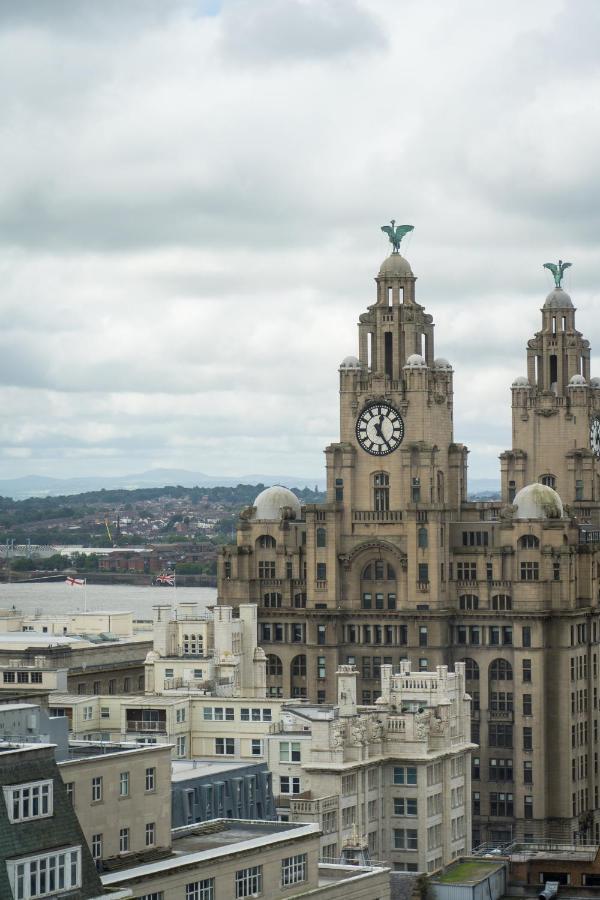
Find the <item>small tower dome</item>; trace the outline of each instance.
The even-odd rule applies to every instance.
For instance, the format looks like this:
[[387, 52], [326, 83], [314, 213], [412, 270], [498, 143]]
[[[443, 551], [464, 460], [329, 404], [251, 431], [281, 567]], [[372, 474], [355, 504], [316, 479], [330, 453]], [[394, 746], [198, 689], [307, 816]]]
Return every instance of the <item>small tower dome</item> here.
[[451, 365], [447, 358], [439, 357], [434, 360], [434, 368], [438, 369], [447, 370], [451, 370]]
[[418, 354], [413, 354], [408, 357], [406, 361], [405, 368], [411, 368], [426, 367], [426, 363], [422, 356]]
[[528, 380], [525, 376], [517, 376], [512, 383], [512, 387], [530, 387]]
[[590, 386], [597, 389], [600, 388], [600, 377], [592, 377], [590, 381]]
[[354, 369], [362, 367], [359, 360], [357, 357], [351, 355], [346, 357], [345, 357], [340, 365], [340, 368], [349, 369]]
[[401, 254], [396, 252], [392, 254], [384, 260], [380, 267], [379, 274], [379, 278], [409, 277], [413, 277], [413, 273], [410, 264]]
[[256, 498], [253, 505], [255, 509], [253, 518], [257, 520], [263, 520], [280, 521], [283, 507], [290, 507], [295, 515], [299, 516], [301, 508], [300, 502], [295, 494], [284, 486], [276, 485], [267, 488], [260, 493]]
[[549, 486], [538, 483], [532, 483], [522, 488], [515, 497], [513, 503], [517, 510], [514, 519], [558, 519], [563, 517], [563, 506], [559, 494]]
[[582, 375], [578, 374], [574, 374], [571, 378], [569, 382], [569, 386], [587, 386], [585, 379]]
[[570, 295], [560, 287], [555, 287], [548, 295], [544, 304], [544, 309], [556, 309], [573, 308], [573, 304]]

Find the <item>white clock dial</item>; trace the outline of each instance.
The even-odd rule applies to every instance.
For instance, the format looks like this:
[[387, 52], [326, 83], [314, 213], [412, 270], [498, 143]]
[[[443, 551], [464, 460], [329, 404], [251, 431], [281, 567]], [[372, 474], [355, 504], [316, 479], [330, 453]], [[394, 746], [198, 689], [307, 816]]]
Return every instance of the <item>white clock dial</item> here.
[[595, 416], [590, 419], [590, 448], [597, 458], [600, 458], [600, 417]]
[[377, 456], [387, 455], [397, 449], [404, 437], [404, 423], [398, 411], [392, 406], [385, 402], [372, 402], [364, 409], [358, 418], [356, 425], [356, 436], [361, 447], [372, 455]]

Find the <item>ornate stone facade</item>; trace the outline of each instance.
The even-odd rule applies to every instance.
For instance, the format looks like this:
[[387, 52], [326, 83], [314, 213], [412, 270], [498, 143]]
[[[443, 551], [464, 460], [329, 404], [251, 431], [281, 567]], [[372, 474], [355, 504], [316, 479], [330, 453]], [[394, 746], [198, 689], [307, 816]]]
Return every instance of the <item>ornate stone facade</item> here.
[[481, 746], [473, 765], [474, 842], [528, 836], [600, 838], [598, 751], [600, 499], [600, 461], [589, 429], [600, 412], [600, 379], [590, 378], [590, 346], [575, 329], [575, 310], [563, 290], [554, 290], [544, 303], [542, 330], [527, 345], [527, 373], [513, 383], [513, 448], [502, 456], [502, 503], [467, 502], [467, 449], [453, 435], [453, 371], [447, 360], [435, 356], [433, 319], [416, 299], [416, 279], [408, 262], [395, 252], [383, 264], [376, 279], [376, 299], [359, 318], [359, 357], [347, 357], [340, 367], [340, 440], [326, 448], [327, 502], [301, 508], [293, 494], [280, 488], [269, 488], [240, 519], [236, 544], [223, 548], [219, 564], [219, 604], [259, 603], [258, 641], [267, 654], [267, 692], [275, 696], [335, 702], [334, 672], [339, 664], [357, 664], [359, 701], [368, 706], [379, 698], [381, 667], [409, 658], [417, 670], [466, 660], [467, 688], [473, 698], [472, 737]]

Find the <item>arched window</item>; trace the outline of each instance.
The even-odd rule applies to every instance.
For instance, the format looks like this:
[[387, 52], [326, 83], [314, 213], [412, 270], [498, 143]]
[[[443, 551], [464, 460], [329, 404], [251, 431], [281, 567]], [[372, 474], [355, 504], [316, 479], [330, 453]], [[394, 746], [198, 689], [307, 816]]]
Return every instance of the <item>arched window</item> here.
[[388, 511], [390, 507], [389, 502], [389, 474], [382, 472], [373, 475], [374, 510], [382, 512]]
[[327, 533], [325, 528], [319, 527], [316, 531], [316, 545], [318, 548], [322, 548], [326, 547], [327, 539]]
[[466, 658], [462, 661], [465, 663], [465, 675], [466, 681], [479, 681], [480, 677], [480, 672], [478, 663], [474, 659], [470, 658]]
[[281, 608], [282, 604], [282, 594], [279, 592], [268, 592], [263, 595], [263, 604], [265, 607], [276, 608]]
[[307, 669], [306, 664], [306, 656], [302, 654], [294, 657], [291, 663], [291, 671], [292, 677], [305, 677]]
[[265, 534], [260, 536], [257, 540], [257, 545], [261, 548], [275, 548], [277, 543], [275, 538], [270, 535]]
[[460, 595], [459, 602], [459, 606], [461, 610], [477, 610], [479, 607], [479, 597], [476, 595], [470, 594]]
[[494, 595], [492, 598], [492, 609], [496, 611], [506, 611], [512, 609], [512, 598], [507, 595]]
[[283, 673], [283, 669], [281, 660], [276, 654], [267, 654], [266, 659], [266, 674], [269, 676], [281, 677]]
[[492, 661], [489, 668], [489, 681], [513, 681], [513, 672], [511, 664], [506, 660], [498, 658]]
[[540, 483], [553, 489], [557, 488], [556, 487], [556, 477], [551, 474], [545, 474], [539, 477]]
[[426, 527], [423, 526], [418, 529], [418, 548], [424, 549], [428, 547], [428, 531]]
[[535, 548], [539, 547], [539, 539], [535, 535], [531, 534], [524, 534], [519, 540], [519, 547], [523, 549], [528, 549]]

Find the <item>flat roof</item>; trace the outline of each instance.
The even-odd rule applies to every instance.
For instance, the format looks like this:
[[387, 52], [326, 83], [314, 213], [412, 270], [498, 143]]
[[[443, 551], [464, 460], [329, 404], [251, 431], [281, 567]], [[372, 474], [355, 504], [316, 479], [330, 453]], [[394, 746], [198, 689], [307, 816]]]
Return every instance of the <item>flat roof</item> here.
[[190, 865], [205, 863], [230, 854], [260, 849], [278, 843], [296, 839], [317, 837], [321, 831], [317, 824], [304, 824], [284, 822], [226, 819], [216, 819], [196, 825], [175, 829], [172, 834], [173, 838], [173, 856], [101, 876], [103, 885], [108, 886], [125, 882], [133, 878], [147, 877]]
[[489, 875], [505, 866], [505, 862], [495, 861], [485, 861], [479, 858], [473, 859], [465, 859], [450, 864], [443, 872], [436, 876], [432, 876], [431, 881], [436, 883], [449, 884], [476, 884], [486, 879]]
[[168, 743], [152, 744], [137, 744], [133, 742], [98, 742], [80, 741], [76, 742], [70, 741], [68, 747], [68, 757], [59, 761], [58, 765], [108, 756], [112, 757], [119, 754], [144, 753], [152, 752], [157, 750], [170, 753], [173, 745]]
[[2, 644], [23, 644], [26, 646], [42, 645], [47, 646], [58, 645], [69, 646], [75, 643], [90, 643], [80, 636], [74, 636], [54, 635], [47, 633], [31, 631], [0, 632], [0, 650]]
[[229, 761], [194, 759], [192, 760], [186, 759], [184, 760], [173, 760], [172, 765], [172, 781], [188, 780], [191, 777], [202, 777], [206, 775], [215, 775], [228, 772], [232, 772], [261, 764], [266, 766], [266, 762], [258, 759], [251, 761], [243, 761], [235, 760]]
[[12, 711], [22, 709], [39, 709], [39, 704], [21, 703], [8, 703], [6, 704], [0, 704], [0, 712], [8, 710], [8, 711]]

